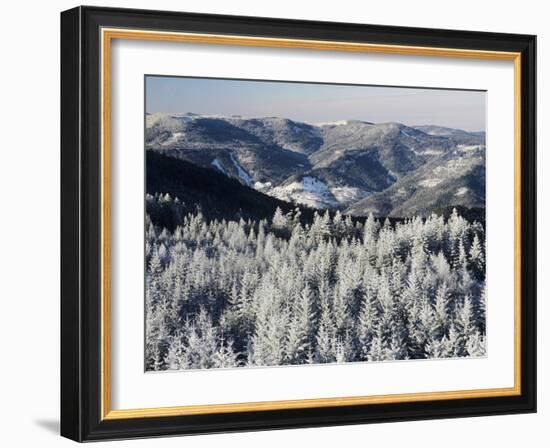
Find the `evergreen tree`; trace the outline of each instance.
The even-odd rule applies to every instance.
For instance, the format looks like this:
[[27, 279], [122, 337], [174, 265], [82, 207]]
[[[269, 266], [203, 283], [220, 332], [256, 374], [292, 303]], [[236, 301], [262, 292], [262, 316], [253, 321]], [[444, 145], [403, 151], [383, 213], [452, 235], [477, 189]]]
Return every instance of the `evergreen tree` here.
[[477, 232], [474, 236], [472, 244], [470, 248], [469, 257], [470, 265], [472, 266], [472, 270], [475, 276], [478, 280], [483, 279], [485, 275], [485, 260], [480, 241]]
[[313, 335], [313, 326], [315, 323], [315, 317], [312, 306], [312, 292], [307, 282], [300, 294], [294, 315], [290, 323], [287, 338], [287, 344], [286, 351], [287, 359], [290, 364], [299, 364], [307, 362], [309, 356], [311, 352], [311, 346]]

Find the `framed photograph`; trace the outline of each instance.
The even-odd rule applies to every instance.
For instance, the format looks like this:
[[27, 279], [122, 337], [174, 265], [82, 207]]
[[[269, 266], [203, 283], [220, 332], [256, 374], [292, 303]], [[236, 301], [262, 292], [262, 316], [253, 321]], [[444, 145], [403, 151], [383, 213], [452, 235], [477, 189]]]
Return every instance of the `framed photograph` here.
[[536, 355], [535, 36], [88, 7], [80, 7], [61, 13], [62, 326], [61, 434], [78, 441], [536, 412]]

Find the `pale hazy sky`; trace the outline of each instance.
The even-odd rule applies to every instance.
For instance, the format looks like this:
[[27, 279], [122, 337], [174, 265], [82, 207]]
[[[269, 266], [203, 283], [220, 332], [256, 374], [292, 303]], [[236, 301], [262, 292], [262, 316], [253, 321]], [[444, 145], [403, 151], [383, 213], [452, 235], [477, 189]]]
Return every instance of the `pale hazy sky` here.
[[219, 115], [241, 115], [245, 117], [283, 117], [299, 121], [320, 122], [354, 119], [375, 122], [398, 122], [409, 125], [437, 125], [473, 131], [485, 130], [486, 112], [486, 92], [478, 91], [450, 90], [415, 88], [387, 87], [258, 81], [146, 76], [146, 112], [192, 113]]

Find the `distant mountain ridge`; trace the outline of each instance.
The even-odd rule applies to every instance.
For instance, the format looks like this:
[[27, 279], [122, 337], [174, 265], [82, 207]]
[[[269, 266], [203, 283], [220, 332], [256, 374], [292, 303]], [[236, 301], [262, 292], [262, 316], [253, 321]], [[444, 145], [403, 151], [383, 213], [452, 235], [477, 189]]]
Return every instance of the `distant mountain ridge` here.
[[371, 212], [379, 216], [401, 217], [429, 213], [433, 209], [452, 205], [482, 209], [485, 205], [485, 133], [434, 126], [411, 127], [398, 123], [373, 123], [355, 120], [345, 120], [331, 123], [313, 124], [277, 117], [254, 118], [205, 116], [190, 113], [182, 114], [155, 113], [146, 115], [146, 149], [207, 168], [214, 169], [246, 186], [271, 196], [315, 208], [339, 209], [358, 216], [363, 216]]

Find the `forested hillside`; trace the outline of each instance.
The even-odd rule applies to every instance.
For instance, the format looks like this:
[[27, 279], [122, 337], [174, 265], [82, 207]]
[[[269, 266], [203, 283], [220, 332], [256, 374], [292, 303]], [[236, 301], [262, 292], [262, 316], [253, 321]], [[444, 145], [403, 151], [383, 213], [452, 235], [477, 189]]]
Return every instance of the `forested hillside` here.
[[318, 209], [340, 210], [361, 218], [372, 212], [375, 216], [403, 218], [419, 215], [428, 216], [434, 209], [450, 206], [485, 208], [485, 133], [430, 126], [411, 127], [398, 122], [378, 123], [356, 120], [342, 120], [334, 122], [312, 124], [281, 117], [205, 116], [193, 113], [155, 113], [146, 115], [145, 143], [147, 152], [154, 152], [185, 161], [204, 168], [209, 168], [250, 188], [287, 202]]
[[170, 229], [153, 224], [148, 213], [146, 232], [146, 370], [193, 369], [321, 363], [485, 356], [485, 229], [480, 223], [467, 221], [454, 212], [448, 219], [435, 215], [396, 222], [380, 222], [371, 215], [362, 223], [340, 214], [318, 213], [308, 223], [301, 220], [299, 208], [293, 211], [277, 209], [270, 219], [219, 219], [196, 212], [189, 213], [182, 199], [164, 194], [147, 195], [147, 211], [169, 210], [177, 216], [177, 225]]

